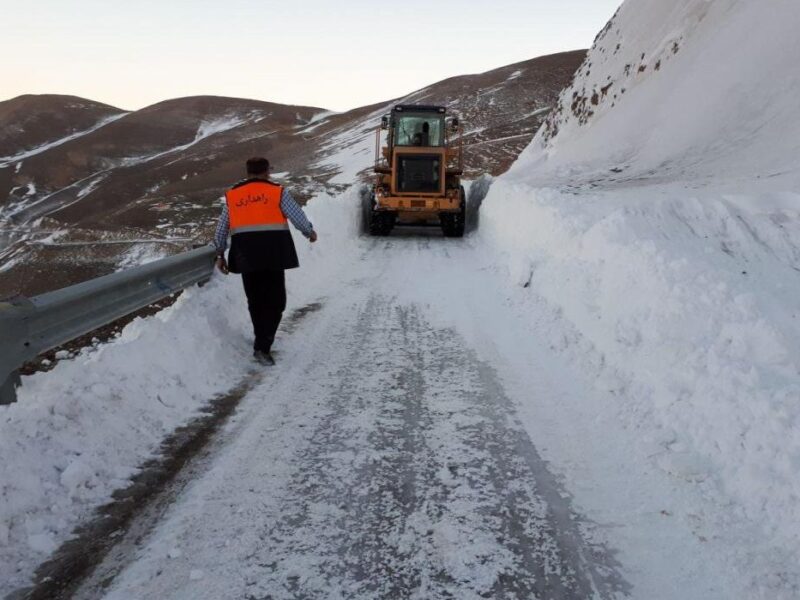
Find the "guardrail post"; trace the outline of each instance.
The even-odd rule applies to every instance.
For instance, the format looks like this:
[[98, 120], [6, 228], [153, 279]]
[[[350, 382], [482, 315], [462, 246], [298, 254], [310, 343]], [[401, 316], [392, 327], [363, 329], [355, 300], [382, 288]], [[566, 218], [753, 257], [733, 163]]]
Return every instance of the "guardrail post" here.
[[0, 406], [4, 405], [8, 405], [16, 402], [16, 388], [21, 384], [21, 379], [18, 371], [14, 371], [6, 377], [5, 382], [0, 387]]
[[25, 298], [17, 298], [9, 301], [0, 303], [0, 338], [4, 342], [0, 346], [0, 405], [7, 405], [16, 401], [16, 389], [20, 384], [20, 377], [18, 367], [35, 356], [35, 352], [30, 346], [30, 339], [28, 327], [28, 317], [33, 313], [33, 304]]

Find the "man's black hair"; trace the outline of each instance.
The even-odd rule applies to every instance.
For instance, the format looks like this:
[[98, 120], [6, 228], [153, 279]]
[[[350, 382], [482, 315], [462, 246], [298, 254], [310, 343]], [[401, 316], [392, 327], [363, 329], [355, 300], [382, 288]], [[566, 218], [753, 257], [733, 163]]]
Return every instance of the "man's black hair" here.
[[247, 174], [255, 176], [260, 175], [266, 174], [269, 169], [269, 162], [266, 158], [260, 157], [255, 157], [247, 160], [246, 164]]

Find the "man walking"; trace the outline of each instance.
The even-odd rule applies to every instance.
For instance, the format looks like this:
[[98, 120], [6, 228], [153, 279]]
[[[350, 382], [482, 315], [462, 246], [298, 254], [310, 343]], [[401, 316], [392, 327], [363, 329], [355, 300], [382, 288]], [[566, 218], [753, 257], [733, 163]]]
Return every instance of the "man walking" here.
[[[317, 240], [317, 235], [302, 209], [288, 191], [268, 179], [269, 163], [264, 157], [250, 158], [246, 164], [247, 178], [226, 192], [226, 201], [216, 229], [217, 268], [223, 273], [241, 273], [255, 336], [254, 356], [261, 364], [274, 365], [271, 348], [286, 305], [285, 270], [299, 267], [299, 262], [288, 224], [289, 221], [312, 243]], [[226, 262], [225, 253], [229, 233], [231, 237], [231, 247]]]

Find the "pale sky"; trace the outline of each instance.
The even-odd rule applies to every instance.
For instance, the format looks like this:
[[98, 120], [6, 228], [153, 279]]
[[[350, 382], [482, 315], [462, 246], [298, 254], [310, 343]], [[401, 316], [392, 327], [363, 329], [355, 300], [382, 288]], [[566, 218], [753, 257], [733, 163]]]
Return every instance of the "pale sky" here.
[[622, 0], [499, 0], [477, 4], [450, 0], [356, 1], [155, 0], [0, 0], [0, 101], [26, 93], [56, 93], [80, 96], [134, 110], [165, 99], [206, 94], [239, 97], [344, 110], [400, 96], [447, 77], [484, 71], [550, 53], [588, 47]]

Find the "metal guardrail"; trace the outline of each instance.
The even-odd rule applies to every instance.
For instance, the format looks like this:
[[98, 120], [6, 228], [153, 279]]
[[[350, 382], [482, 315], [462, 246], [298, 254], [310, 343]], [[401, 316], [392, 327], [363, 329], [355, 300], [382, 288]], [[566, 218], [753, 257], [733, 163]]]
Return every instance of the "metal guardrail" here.
[[0, 303], [0, 404], [10, 404], [16, 400], [16, 389], [20, 383], [18, 369], [24, 364], [44, 352], [81, 336], [192, 285], [207, 281], [213, 273], [215, 251], [212, 245], [200, 248], [34, 297], [30, 299], [23, 298]]

